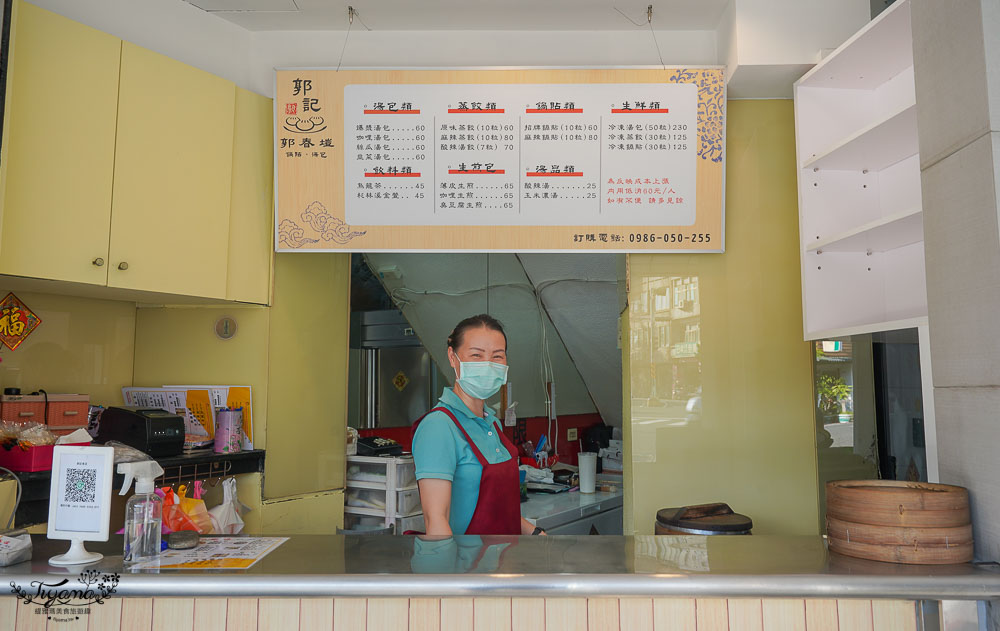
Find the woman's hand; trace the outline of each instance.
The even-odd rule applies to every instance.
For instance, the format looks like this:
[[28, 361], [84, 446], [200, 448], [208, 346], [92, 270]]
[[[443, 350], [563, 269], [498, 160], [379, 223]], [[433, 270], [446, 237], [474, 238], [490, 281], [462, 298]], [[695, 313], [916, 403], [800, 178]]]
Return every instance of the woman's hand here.
[[[521, 516], [521, 535], [532, 535], [536, 527], [536, 526]], [[547, 535], [544, 531], [539, 534], [543, 535]]]
[[418, 486], [425, 523], [426, 535], [452, 536], [449, 519], [450, 515], [451, 490], [452, 482], [448, 480], [429, 478], [425, 478], [418, 481]]

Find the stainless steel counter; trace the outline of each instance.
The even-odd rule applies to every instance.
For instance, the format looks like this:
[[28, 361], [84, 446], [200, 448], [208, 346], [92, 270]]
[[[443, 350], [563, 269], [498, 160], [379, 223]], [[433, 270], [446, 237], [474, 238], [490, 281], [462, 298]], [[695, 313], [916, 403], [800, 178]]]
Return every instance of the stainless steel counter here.
[[568, 596], [636, 596], [882, 598], [945, 600], [980, 600], [1000, 597], [1000, 572], [993, 566], [905, 566], [859, 560], [827, 552], [823, 538], [759, 536], [733, 537], [611, 536], [493, 537], [461, 536], [437, 540], [403, 536], [329, 536], [294, 536], [249, 570], [124, 572], [121, 565], [121, 538], [117, 535], [105, 544], [89, 543], [87, 548], [108, 555], [102, 562], [84, 568], [58, 568], [47, 565], [48, 557], [66, 551], [69, 542], [34, 537], [34, 561], [0, 569], [4, 580], [27, 588], [34, 580], [52, 584], [69, 578], [69, 589], [82, 569], [121, 573], [117, 596], [327, 597]]
[[[600, 514], [623, 507], [623, 492], [619, 490], [614, 492], [598, 492], [587, 494], [576, 492], [567, 492], [552, 494], [528, 492], [529, 500], [521, 504], [521, 515], [543, 529], [550, 531]], [[622, 534], [620, 511], [616, 530], [601, 531], [601, 534]], [[580, 534], [586, 534], [590, 529], [584, 529]]]

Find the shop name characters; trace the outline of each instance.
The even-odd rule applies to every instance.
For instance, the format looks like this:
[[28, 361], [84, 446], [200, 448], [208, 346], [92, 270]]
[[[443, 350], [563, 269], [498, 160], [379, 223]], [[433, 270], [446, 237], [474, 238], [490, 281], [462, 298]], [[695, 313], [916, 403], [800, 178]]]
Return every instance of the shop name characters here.
[[91, 604], [103, 604], [104, 600], [116, 592], [120, 577], [119, 573], [101, 573], [95, 570], [88, 570], [81, 573], [77, 580], [79, 587], [68, 586], [69, 579], [63, 579], [57, 582], [49, 583], [41, 581], [34, 581], [30, 583], [31, 591], [26, 590], [12, 581], [10, 591], [26, 604], [35, 604], [47, 608], [59, 605], [85, 606]]

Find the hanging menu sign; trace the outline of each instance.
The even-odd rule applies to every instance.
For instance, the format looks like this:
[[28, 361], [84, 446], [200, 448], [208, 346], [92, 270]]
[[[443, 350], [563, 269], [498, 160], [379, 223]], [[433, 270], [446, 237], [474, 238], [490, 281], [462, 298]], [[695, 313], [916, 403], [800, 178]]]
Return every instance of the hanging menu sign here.
[[695, 70], [412, 72], [294, 70], [277, 72], [276, 135], [277, 182], [276, 239], [278, 251], [472, 251], [680, 251], [719, 252], [723, 250], [724, 86], [721, 68]]

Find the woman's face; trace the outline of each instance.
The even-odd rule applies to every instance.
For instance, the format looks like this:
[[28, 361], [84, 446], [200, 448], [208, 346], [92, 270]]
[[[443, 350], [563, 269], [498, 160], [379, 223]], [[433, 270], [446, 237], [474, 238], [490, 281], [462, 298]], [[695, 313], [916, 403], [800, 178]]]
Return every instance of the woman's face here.
[[462, 337], [461, 346], [456, 349], [449, 347], [448, 352], [449, 362], [459, 377], [460, 362], [473, 362], [488, 361], [504, 365], [507, 365], [506, 342], [503, 334], [497, 331], [483, 327], [466, 330]]

